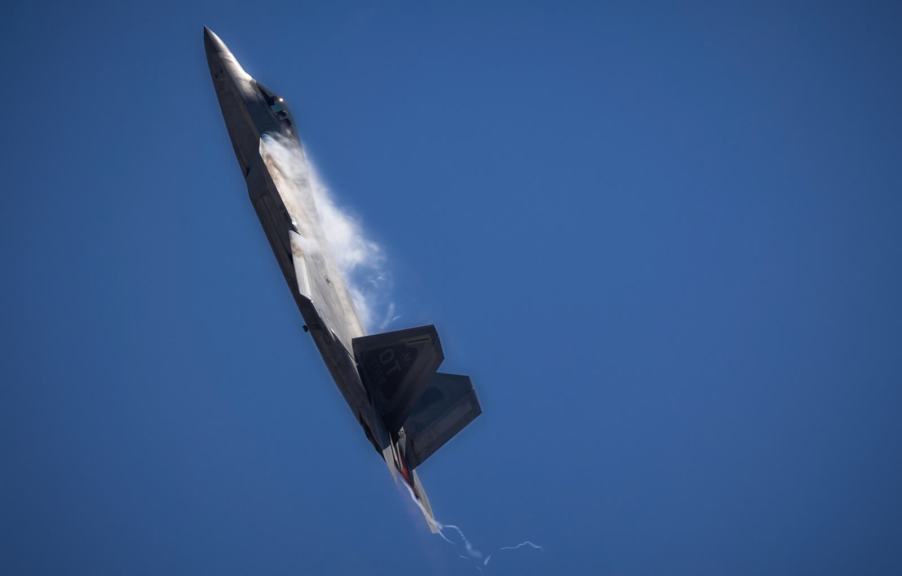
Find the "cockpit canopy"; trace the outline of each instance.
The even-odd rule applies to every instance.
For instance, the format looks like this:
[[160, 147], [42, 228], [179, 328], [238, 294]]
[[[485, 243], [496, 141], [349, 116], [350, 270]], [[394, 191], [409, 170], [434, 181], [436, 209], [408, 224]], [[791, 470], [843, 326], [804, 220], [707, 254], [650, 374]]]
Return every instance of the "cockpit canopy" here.
[[257, 81], [256, 84], [257, 88], [263, 97], [267, 105], [275, 116], [288, 127], [293, 127], [294, 123], [293, 119], [285, 101], [282, 97], [278, 96]]

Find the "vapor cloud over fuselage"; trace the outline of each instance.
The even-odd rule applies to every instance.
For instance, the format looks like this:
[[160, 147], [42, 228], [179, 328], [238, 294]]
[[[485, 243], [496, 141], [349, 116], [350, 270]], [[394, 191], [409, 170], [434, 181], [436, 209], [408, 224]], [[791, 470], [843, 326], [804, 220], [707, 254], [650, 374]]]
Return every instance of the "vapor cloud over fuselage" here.
[[355, 337], [383, 326], [384, 318], [394, 318], [394, 304], [390, 299], [390, 278], [383, 249], [365, 234], [360, 222], [339, 207], [320, 178], [302, 146], [297, 141], [278, 134], [265, 133], [260, 139], [260, 153], [284, 203], [303, 240], [308, 256], [321, 259], [338, 295], [336, 304], [341, 313], [344, 330]]

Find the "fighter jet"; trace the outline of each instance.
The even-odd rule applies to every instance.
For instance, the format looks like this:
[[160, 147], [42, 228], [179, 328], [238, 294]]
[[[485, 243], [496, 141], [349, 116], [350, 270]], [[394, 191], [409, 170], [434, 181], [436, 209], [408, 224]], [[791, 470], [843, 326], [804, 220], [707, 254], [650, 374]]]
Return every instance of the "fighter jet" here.
[[444, 357], [438, 334], [433, 324], [371, 335], [365, 334], [345, 285], [325, 251], [311, 249], [311, 240], [320, 237], [317, 218], [288, 197], [288, 191], [279, 189], [279, 178], [260, 150], [265, 138], [280, 138], [301, 147], [297, 125], [284, 99], [251, 77], [216, 34], [204, 27], [204, 43], [209, 69], [230, 139], [252, 203], [304, 322], [328, 369], [369, 442], [384, 459], [393, 477], [402, 480], [418, 503], [432, 532], [440, 529], [415, 469], [482, 412], [469, 376], [437, 372]]

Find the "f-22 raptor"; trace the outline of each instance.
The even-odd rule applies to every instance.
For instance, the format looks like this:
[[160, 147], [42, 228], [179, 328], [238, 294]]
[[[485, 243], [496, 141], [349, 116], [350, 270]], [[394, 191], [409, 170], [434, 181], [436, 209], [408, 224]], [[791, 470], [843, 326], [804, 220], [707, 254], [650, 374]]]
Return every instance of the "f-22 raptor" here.
[[288, 191], [279, 189], [280, 180], [261, 152], [265, 138], [279, 138], [300, 147], [297, 126], [285, 100], [251, 77], [216, 34], [204, 27], [204, 42], [208, 65], [225, 123], [254, 208], [289, 288], [325, 364], [370, 443], [384, 459], [393, 477], [402, 479], [418, 503], [432, 532], [440, 530], [415, 469], [482, 412], [469, 376], [437, 372], [444, 357], [437, 331], [433, 325], [369, 335], [365, 334], [345, 285], [325, 252], [311, 249], [311, 241], [321, 234], [316, 216], [287, 197]]

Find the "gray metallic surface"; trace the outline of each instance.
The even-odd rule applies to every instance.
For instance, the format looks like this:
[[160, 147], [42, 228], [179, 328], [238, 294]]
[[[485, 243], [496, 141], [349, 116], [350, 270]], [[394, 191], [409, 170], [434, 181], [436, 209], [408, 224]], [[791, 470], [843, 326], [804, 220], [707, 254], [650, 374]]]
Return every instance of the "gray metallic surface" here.
[[[313, 197], [309, 174], [286, 173], [296, 164], [306, 165], [296, 126], [284, 100], [253, 80], [215, 33], [204, 27], [204, 42], [209, 68], [226, 126], [252, 203], [294, 299], [330, 373], [373, 447], [382, 456], [394, 477], [401, 476], [423, 512], [431, 531], [439, 530], [415, 468], [482, 412], [469, 378], [435, 373], [444, 356], [435, 326], [426, 326], [366, 337], [341, 275], [331, 261]], [[287, 148], [297, 155], [285, 161], [278, 160]]]
[[[318, 308], [311, 299], [300, 292], [292, 246], [292, 235], [297, 229], [269, 169], [260, 153], [260, 141], [263, 134], [277, 134], [294, 142], [300, 147], [293, 121], [278, 117], [266, 100], [266, 95], [252, 77], [246, 73], [222, 41], [210, 29], [204, 28], [204, 43], [211, 75], [235, 153], [246, 180], [249, 195], [287, 283], [326, 365], [355, 416], [364, 428], [367, 436], [381, 454], [390, 443], [390, 438], [368, 400], [354, 361], [348, 350], [350, 343], [345, 344], [335, 334], [334, 328], [342, 323], [334, 319], [340, 315], [332, 302], [349, 300], [348, 296], [335, 294], [334, 290], [344, 290], [343, 286], [332, 281], [325, 283], [325, 265], [321, 259], [305, 259], [308, 264], [307, 277], [312, 278], [320, 295], [331, 291]], [[362, 334], [357, 322], [358, 329], [342, 330], [346, 340]]]
[[430, 325], [358, 338], [353, 341], [353, 352], [374, 405], [381, 416], [389, 433], [395, 435], [403, 425], [414, 403], [423, 392], [444, 358], [442, 347], [435, 327]]
[[412, 469], [416, 468], [480, 414], [481, 409], [469, 376], [455, 375], [436, 372], [427, 388], [418, 398], [404, 424], [402, 443], [405, 451], [405, 460]]

